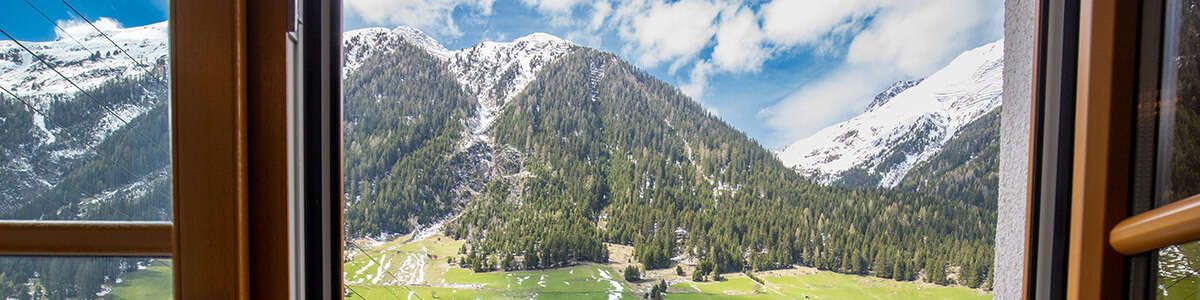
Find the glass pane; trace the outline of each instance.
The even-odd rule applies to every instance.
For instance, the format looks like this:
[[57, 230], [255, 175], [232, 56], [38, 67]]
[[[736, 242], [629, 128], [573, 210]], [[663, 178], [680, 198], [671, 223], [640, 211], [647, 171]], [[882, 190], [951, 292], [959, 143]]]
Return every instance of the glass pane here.
[[1200, 0], [1170, 0], [1168, 4], [1163, 46], [1162, 99], [1160, 107], [1158, 154], [1158, 181], [1157, 191], [1159, 203], [1173, 202], [1200, 193]]
[[4, 1], [0, 6], [0, 27], [5, 34], [0, 41], [0, 133], [0, 219], [43, 220], [170, 220], [170, 144], [168, 111], [168, 38], [165, 4], [112, 5], [107, 2], [83, 1]]
[[1200, 241], [1194, 241], [1188, 243], [1170, 246], [1160, 249], [1157, 254], [1157, 265], [1158, 271], [1156, 281], [1157, 299], [1197, 299], [1200, 295]]
[[121, 257], [0, 257], [0, 298], [7, 299], [167, 299], [172, 299], [172, 265], [170, 259]]
[[[345, 1], [346, 29], [343, 34], [345, 278], [349, 298], [560, 298], [714, 298], [740, 296], [784, 299], [991, 298], [999, 180], [998, 163], [1003, 60], [1002, 1], [546, 1], [503, 0], [414, 5]], [[946, 23], [946, 11], [963, 19]]]

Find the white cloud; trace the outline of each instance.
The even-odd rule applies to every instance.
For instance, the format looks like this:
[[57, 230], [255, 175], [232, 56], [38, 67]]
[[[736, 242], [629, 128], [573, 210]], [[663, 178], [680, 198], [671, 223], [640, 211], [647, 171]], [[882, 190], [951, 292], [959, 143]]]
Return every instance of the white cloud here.
[[592, 32], [580, 30], [574, 30], [567, 33], [565, 37], [566, 39], [578, 44], [589, 47], [598, 49], [601, 47], [603, 40], [601, 36]]
[[689, 82], [681, 86], [680, 89], [683, 93], [694, 99], [700, 99], [706, 89], [708, 74], [712, 66], [712, 65], [704, 61], [701, 61], [696, 63], [689, 75]]
[[763, 20], [763, 28], [767, 38], [780, 45], [791, 46], [811, 43], [817, 41], [825, 35], [846, 24], [859, 21], [870, 14], [888, 0], [838, 0], [834, 1], [822, 0], [776, 0], [762, 6], [760, 10]]
[[[999, 38], [1002, 19], [1002, 0], [916, 0], [888, 2], [881, 1], [863, 6], [874, 11], [872, 20], [853, 37], [842, 64], [830, 73], [807, 84], [773, 106], [760, 111], [759, 115], [775, 133], [776, 137], [788, 142], [805, 137], [824, 127], [845, 119], [859, 112], [878, 90], [897, 80], [924, 77], [942, 67], [958, 54], [972, 47]], [[838, 25], [834, 25], [831, 30], [837, 30]], [[824, 34], [816, 34], [818, 40]]]
[[979, 42], [978, 37], [972, 35], [986, 29], [985, 25], [992, 25], [989, 19], [993, 17], [993, 11], [1002, 9], [997, 1], [930, 0], [901, 2], [877, 16], [870, 26], [855, 37], [848, 50], [847, 61], [853, 64], [893, 65], [906, 76], [923, 76], [939, 68], [967, 48]]
[[601, 27], [612, 12], [613, 8], [611, 4], [607, 1], [596, 1], [593, 5], [592, 14], [588, 25], [588, 29], [594, 31], [601, 29]]
[[623, 25], [619, 33], [622, 38], [633, 43], [639, 63], [644, 66], [656, 66], [664, 62], [671, 61], [678, 67], [684, 62], [695, 59], [698, 53], [707, 46], [716, 32], [715, 21], [722, 8], [717, 4], [699, 0], [684, 0], [672, 3], [655, 2], [643, 10], [637, 10], [638, 2], [629, 3], [618, 9], [617, 16], [628, 16], [626, 20], [620, 21]]
[[428, 32], [433, 32], [450, 36], [458, 36], [462, 34], [453, 20], [453, 14], [456, 8], [463, 7], [470, 9], [481, 15], [490, 15], [493, 0], [474, 1], [468, 0], [346, 0], [344, 6], [350, 12], [355, 14], [367, 23], [373, 24], [406, 25], [416, 27]]
[[892, 79], [887, 72], [866, 67], [858, 68], [842, 68], [810, 83], [786, 97], [775, 105], [759, 111], [759, 118], [765, 120], [767, 127], [774, 129], [776, 137], [788, 143], [809, 135], [825, 127], [850, 117], [861, 110], [858, 99], [869, 99], [875, 94], [880, 82], [886, 82]]
[[56, 35], [58, 39], [66, 38], [63, 31], [68, 35], [78, 38], [82, 38], [90, 35], [97, 34], [92, 25], [104, 32], [122, 28], [124, 26], [117, 20], [106, 17], [101, 17], [93, 21], [91, 26], [87, 22], [80, 20], [62, 20], [56, 21], [57, 25], [63, 30], [55, 29]]
[[580, 4], [587, 3], [583, 0], [521, 0], [525, 5], [536, 8], [538, 10], [544, 13], [553, 13], [557, 14], [570, 13], [571, 9]]
[[758, 71], [768, 56], [770, 51], [763, 45], [764, 35], [752, 11], [745, 8], [728, 9], [722, 13], [722, 21], [716, 36], [717, 43], [712, 53], [712, 62], [721, 69], [735, 72], [742, 71]]

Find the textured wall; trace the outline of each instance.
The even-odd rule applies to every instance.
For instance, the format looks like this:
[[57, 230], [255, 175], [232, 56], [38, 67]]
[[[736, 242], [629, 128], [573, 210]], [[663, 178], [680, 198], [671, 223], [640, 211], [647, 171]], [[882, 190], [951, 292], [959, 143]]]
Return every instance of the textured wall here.
[[995, 300], [1021, 299], [1024, 247], [1024, 235], [1028, 170], [1029, 129], [1031, 92], [1036, 8], [1037, 0], [1006, 0], [1004, 32], [1005, 37], [1003, 102], [1002, 107], [998, 223], [997, 227], [995, 265], [996, 270], [994, 288]]

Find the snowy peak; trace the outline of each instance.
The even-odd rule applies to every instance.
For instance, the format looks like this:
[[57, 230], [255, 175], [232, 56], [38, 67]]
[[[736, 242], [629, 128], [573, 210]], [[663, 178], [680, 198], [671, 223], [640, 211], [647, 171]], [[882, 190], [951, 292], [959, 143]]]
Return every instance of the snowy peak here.
[[[143, 26], [124, 28], [108, 28], [101, 26], [105, 34], [135, 59], [135, 63], [102, 35], [86, 24], [81, 24], [86, 30], [68, 28], [69, 36], [64, 35], [53, 41], [23, 42], [20, 43], [44, 59], [85, 90], [94, 89], [110, 79], [140, 75], [160, 63], [165, 63], [168, 44], [168, 29], [166, 21]], [[72, 85], [14, 42], [6, 40], [0, 42], [0, 84], [18, 95], [31, 98], [40, 106], [45, 104], [42, 96], [72, 95], [78, 92]]]
[[[779, 154], [780, 159], [787, 165], [802, 173], [814, 176], [825, 182], [835, 181], [842, 173], [852, 169], [860, 169], [878, 177], [880, 186], [888, 187], [896, 185], [914, 165], [932, 156], [965, 125], [1000, 106], [1001, 98], [1003, 44], [1001, 40], [962, 53], [942, 69], [911, 87], [899, 89], [906, 84], [898, 83], [879, 95], [866, 112], [853, 118], [826, 128], [789, 146]], [[903, 90], [890, 97], [886, 96], [893, 88]]]
[[868, 106], [865, 111], [870, 111], [886, 103], [900, 93], [920, 83], [924, 79], [917, 79], [913, 80], [902, 80], [896, 82], [875, 96], [873, 100]]
[[477, 118], [471, 121], [470, 127], [473, 135], [482, 136], [507, 102], [524, 88], [544, 66], [570, 52], [575, 45], [568, 41], [546, 33], [534, 33], [506, 43], [500, 42], [483, 42], [472, 47], [456, 51], [449, 60], [449, 67], [467, 91], [476, 96], [479, 106]]
[[418, 29], [406, 26], [401, 26], [393, 29], [379, 28], [367, 28], [348, 31], [343, 34], [343, 76], [347, 76], [359, 67], [363, 61], [377, 54], [388, 53], [395, 50], [399, 43], [406, 42], [422, 49], [434, 56], [446, 60], [452, 53], [436, 40]]
[[564, 39], [545, 33], [533, 33], [508, 42], [485, 41], [465, 49], [450, 51], [432, 37], [415, 28], [403, 26], [394, 29], [370, 28], [348, 31], [343, 34], [344, 76], [348, 76], [370, 57], [395, 51], [400, 43], [409, 43], [446, 62], [449, 70], [466, 91], [475, 96], [479, 104], [475, 118], [469, 121], [470, 139], [463, 144], [465, 148], [486, 139], [485, 132], [507, 102], [524, 88], [544, 66], [570, 52], [574, 44]]

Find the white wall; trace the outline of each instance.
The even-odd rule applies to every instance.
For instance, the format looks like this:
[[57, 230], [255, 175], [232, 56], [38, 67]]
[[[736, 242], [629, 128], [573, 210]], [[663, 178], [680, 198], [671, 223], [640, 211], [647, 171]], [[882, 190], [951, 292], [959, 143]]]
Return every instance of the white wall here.
[[1032, 95], [1032, 80], [1037, 0], [1005, 0], [1005, 37], [1003, 102], [1002, 107], [998, 219], [996, 240], [994, 290], [995, 300], [1020, 299], [1024, 264], [1024, 234], [1026, 214], [1030, 110]]

